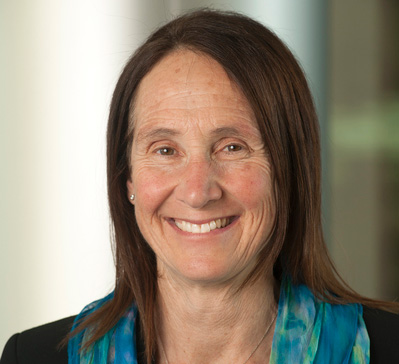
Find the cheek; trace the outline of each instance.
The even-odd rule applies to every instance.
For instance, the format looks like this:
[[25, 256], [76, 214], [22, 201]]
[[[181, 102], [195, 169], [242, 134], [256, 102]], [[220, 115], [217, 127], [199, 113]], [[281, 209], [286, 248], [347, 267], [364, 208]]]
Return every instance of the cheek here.
[[230, 175], [228, 185], [232, 194], [238, 197], [241, 202], [249, 209], [257, 209], [266, 204], [270, 209], [274, 201], [271, 183], [271, 173], [270, 168], [249, 163], [244, 166], [228, 173]]
[[154, 210], [166, 199], [170, 192], [170, 180], [169, 173], [156, 168], [146, 167], [139, 167], [133, 170], [132, 179], [136, 194], [136, 209], [141, 209], [151, 213]]

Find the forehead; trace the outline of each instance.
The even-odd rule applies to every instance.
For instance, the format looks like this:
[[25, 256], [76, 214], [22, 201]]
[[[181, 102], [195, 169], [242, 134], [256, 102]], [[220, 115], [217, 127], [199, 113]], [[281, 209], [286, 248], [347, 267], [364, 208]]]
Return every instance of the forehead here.
[[[149, 96], [153, 101], [156, 96], [156, 101], [160, 101], [170, 93], [186, 91], [191, 94], [201, 92], [201, 85], [207, 87], [207, 91], [219, 94], [221, 86], [225, 86], [227, 90], [231, 88], [237, 89], [236, 92], [239, 93], [238, 87], [230, 79], [221, 65], [212, 58], [206, 55], [187, 50], [177, 50], [168, 55], [164, 58], [144, 77], [139, 86], [136, 100], [141, 101]], [[154, 88], [157, 92], [154, 94]], [[162, 84], [162, 88], [158, 87]]]
[[187, 50], [177, 50], [163, 58], [141, 81], [135, 96], [132, 119], [134, 128], [141, 126], [143, 122], [148, 123], [161, 123], [164, 116], [171, 120], [183, 117], [187, 121], [200, 115], [202, 120], [206, 119], [207, 114], [224, 118], [224, 114], [230, 117], [236, 115], [238, 119], [247, 119], [252, 127], [256, 127], [251, 107], [240, 89], [233, 80], [231, 80], [222, 66], [212, 58], [206, 55]]

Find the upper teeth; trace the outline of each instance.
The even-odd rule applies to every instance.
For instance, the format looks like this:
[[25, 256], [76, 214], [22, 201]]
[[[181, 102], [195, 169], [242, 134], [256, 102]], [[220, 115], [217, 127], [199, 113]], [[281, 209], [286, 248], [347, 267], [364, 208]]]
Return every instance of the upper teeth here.
[[204, 224], [194, 224], [186, 221], [180, 220], [181, 221], [175, 220], [175, 222], [176, 226], [181, 230], [186, 232], [197, 233], [206, 233], [218, 228], [222, 228], [229, 224], [229, 218], [223, 218], [221, 219], [217, 219]]

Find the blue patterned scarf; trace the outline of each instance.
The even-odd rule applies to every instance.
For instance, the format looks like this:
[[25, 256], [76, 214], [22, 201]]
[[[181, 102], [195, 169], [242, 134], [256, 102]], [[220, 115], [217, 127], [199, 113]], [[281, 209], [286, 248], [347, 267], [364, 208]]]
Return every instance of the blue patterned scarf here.
[[[294, 363], [319, 364], [369, 364], [369, 338], [362, 315], [363, 311], [361, 304], [333, 305], [317, 300], [305, 285], [293, 286], [288, 278], [282, 281], [277, 318], [270, 359], [270, 364], [290, 364]], [[72, 338], [69, 342], [68, 348], [69, 364], [137, 364], [135, 328], [135, 321], [137, 317], [137, 307], [133, 305], [125, 313], [115, 326], [110, 330], [87, 351], [79, 351], [80, 347], [90, 338], [91, 330], [87, 329]], [[86, 306], [76, 319], [74, 325], [74, 329], [78, 322], [112, 298], [112, 294], [103, 299]]]
[[317, 364], [369, 364], [370, 343], [366, 327], [363, 318], [363, 308], [360, 304], [334, 305], [318, 300], [305, 285], [293, 286], [288, 279], [284, 279], [280, 295], [278, 312], [270, 360], [270, 364], [312, 363]]

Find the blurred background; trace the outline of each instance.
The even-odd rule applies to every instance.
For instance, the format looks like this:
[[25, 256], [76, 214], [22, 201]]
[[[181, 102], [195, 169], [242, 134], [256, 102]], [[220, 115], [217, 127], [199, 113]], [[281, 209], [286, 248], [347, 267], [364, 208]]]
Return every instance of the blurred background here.
[[347, 281], [360, 293], [376, 298], [393, 300], [399, 297], [399, 2], [374, 0], [332, 1], [310, 0], [245, 0], [223, 1], [165, 0], [0, 0], [0, 156], [1, 160], [0, 229], [0, 350], [13, 333], [47, 322], [78, 313], [84, 305], [112, 291], [114, 271], [110, 244], [105, 169], [105, 134], [108, 108], [113, 89], [122, 67], [134, 49], [158, 26], [189, 9], [206, 6], [242, 12], [272, 28], [289, 46], [300, 61], [308, 77], [315, 99], [320, 119], [323, 147], [323, 214], [328, 245], [339, 270]]

